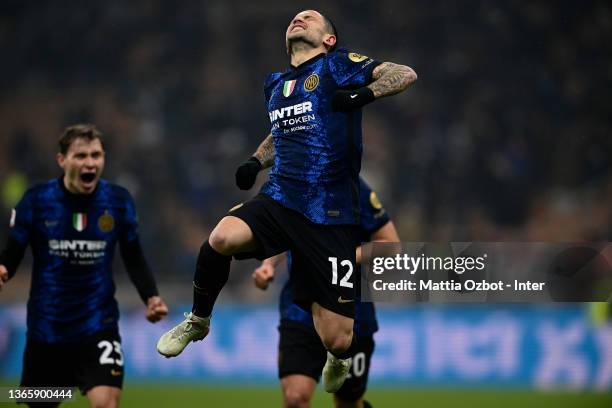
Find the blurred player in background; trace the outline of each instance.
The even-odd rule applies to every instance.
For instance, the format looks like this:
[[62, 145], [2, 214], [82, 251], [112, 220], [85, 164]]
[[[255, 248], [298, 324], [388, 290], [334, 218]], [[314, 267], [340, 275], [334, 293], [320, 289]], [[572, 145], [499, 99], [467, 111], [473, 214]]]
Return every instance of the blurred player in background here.
[[[227, 281], [232, 257], [265, 259], [288, 250], [292, 250], [292, 267], [295, 272], [294, 295], [296, 303], [312, 313], [316, 330], [328, 352], [323, 374], [323, 384], [328, 392], [336, 392], [349, 372], [350, 356], [354, 354], [353, 321], [355, 310], [353, 279], [355, 260], [355, 237], [359, 215], [358, 177], [361, 160], [361, 108], [376, 99], [403, 91], [417, 78], [412, 68], [387, 62], [381, 63], [362, 55], [341, 50], [335, 51], [337, 33], [331, 21], [317, 11], [309, 10], [298, 13], [291, 21], [286, 32], [286, 44], [291, 66], [287, 71], [270, 74], [265, 82], [264, 91], [271, 124], [271, 132], [250, 159], [239, 167], [236, 173], [236, 183], [242, 189], [251, 189], [260, 170], [271, 166], [270, 178], [255, 198], [233, 209], [217, 225], [201, 248], [194, 278], [194, 300], [192, 312], [186, 315], [186, 319], [159, 339], [157, 350], [168, 358], [180, 354], [189, 342], [203, 339], [208, 333], [213, 306], [219, 293]], [[340, 279], [334, 280], [332, 270], [336, 271]]]
[[106, 160], [101, 134], [94, 125], [78, 124], [67, 128], [60, 139], [57, 161], [63, 172], [62, 176], [28, 190], [11, 214], [9, 239], [0, 257], [0, 290], [15, 273], [28, 245], [32, 246], [33, 268], [30, 294], [27, 311], [27, 340], [24, 356], [21, 386], [44, 387], [78, 386], [94, 407], [116, 407], [119, 402], [124, 375], [123, 360], [118, 324], [119, 314], [111, 268], [115, 244], [119, 242], [120, 252], [129, 275], [143, 301], [147, 305], [146, 318], [153, 323], [167, 315], [167, 307], [158, 294], [154, 278], [144, 257], [137, 232], [137, 217], [132, 197], [127, 190], [100, 178]]
[[[253, 274], [254, 284], [264, 291], [275, 276], [275, 268], [284, 261], [288, 261], [289, 278], [283, 287], [280, 300], [281, 319], [279, 328], [280, 336], [278, 365], [283, 393], [284, 407], [289, 408], [308, 408], [326, 360], [326, 351], [313, 325], [312, 316], [306, 312], [293, 302], [293, 280], [291, 256], [284, 253], [264, 260], [262, 264]], [[352, 358], [352, 369], [343, 385], [334, 395], [335, 408], [367, 408], [372, 406], [362, 398], [366, 390], [371, 359], [374, 349], [373, 335], [378, 329], [373, 302], [357, 302], [353, 332], [357, 338], [357, 348]], [[370, 241], [385, 242], [399, 242], [399, 237], [393, 223], [377, 197], [364, 180], [360, 177], [360, 220], [359, 233], [355, 244], [357, 248], [356, 261], [361, 264], [361, 243]], [[357, 293], [360, 293], [360, 267], [356, 271]]]

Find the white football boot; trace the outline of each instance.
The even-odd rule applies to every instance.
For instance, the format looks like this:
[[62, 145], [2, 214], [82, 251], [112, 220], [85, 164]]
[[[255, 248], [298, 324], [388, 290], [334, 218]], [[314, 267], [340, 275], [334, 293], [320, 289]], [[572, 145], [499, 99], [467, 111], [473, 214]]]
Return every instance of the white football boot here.
[[325, 391], [329, 393], [335, 393], [340, 389], [349, 373], [352, 359], [340, 359], [336, 357], [328, 351], [326, 363], [323, 369], [322, 375], [322, 379]]
[[157, 344], [157, 351], [166, 357], [174, 357], [180, 354], [190, 342], [204, 339], [209, 332], [210, 320], [210, 316], [203, 318], [196, 316], [191, 312], [189, 313], [184, 313], [185, 319], [172, 329], [161, 336]]

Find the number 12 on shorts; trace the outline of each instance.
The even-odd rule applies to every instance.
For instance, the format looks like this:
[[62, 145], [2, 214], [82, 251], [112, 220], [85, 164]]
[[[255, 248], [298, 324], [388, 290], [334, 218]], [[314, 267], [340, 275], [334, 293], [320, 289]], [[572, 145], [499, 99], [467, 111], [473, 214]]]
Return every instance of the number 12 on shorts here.
[[[353, 288], [353, 282], [348, 282], [353, 272], [353, 263], [349, 260], [342, 260], [339, 265], [343, 267], [345, 266], [347, 267], [347, 271], [340, 281], [339, 285], [343, 287]], [[329, 257], [328, 259], [332, 265], [332, 284], [337, 286], [338, 282], [338, 257]]]

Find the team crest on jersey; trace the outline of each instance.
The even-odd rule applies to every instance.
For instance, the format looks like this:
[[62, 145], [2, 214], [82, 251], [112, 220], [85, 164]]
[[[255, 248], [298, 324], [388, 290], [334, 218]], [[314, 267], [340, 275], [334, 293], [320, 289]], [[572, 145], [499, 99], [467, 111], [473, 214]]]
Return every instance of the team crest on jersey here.
[[319, 82], [319, 77], [315, 72], [305, 79], [304, 86], [305, 91], [310, 92], [312, 91], [318, 86]]
[[87, 215], [84, 213], [73, 213], [72, 220], [72, 224], [75, 229], [79, 232], [84, 231], [87, 226]]
[[283, 88], [283, 94], [285, 97], [289, 97], [292, 93], [295, 87], [297, 81], [295, 80], [291, 80], [289, 81], [285, 81]]
[[369, 198], [371, 206], [375, 209], [378, 210], [382, 209], [382, 205], [380, 201], [377, 196], [377, 194], [373, 191], [372, 191]]
[[356, 53], [349, 53], [348, 56], [349, 59], [354, 62], [361, 62], [367, 59], [368, 58], [367, 56]]
[[108, 211], [105, 211], [105, 213], [99, 217], [98, 222], [98, 226], [101, 231], [107, 233], [113, 230], [115, 222], [113, 216], [108, 213]]
[[16, 210], [14, 209], [11, 210], [11, 215], [9, 223], [9, 227], [12, 228], [15, 226], [16, 218]]

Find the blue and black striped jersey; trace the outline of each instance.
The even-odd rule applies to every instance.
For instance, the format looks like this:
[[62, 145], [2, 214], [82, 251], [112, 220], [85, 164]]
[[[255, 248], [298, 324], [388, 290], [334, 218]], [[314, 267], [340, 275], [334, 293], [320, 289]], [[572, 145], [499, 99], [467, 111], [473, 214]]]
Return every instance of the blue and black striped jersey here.
[[119, 316], [117, 303], [114, 298], [115, 286], [112, 277], [112, 260], [116, 242], [131, 242], [137, 238], [137, 217], [132, 197], [126, 189], [101, 180], [93, 193], [89, 195], [72, 194], [66, 190], [60, 177], [27, 191], [15, 209], [9, 236], [25, 246], [30, 244], [34, 260], [27, 316], [28, 337], [39, 341], [50, 342], [62, 342], [75, 341], [84, 336], [106, 328], [116, 328]]
[[330, 103], [335, 90], [360, 88], [371, 82], [372, 71], [379, 63], [365, 56], [343, 50], [333, 52], [320, 54], [298, 66], [284, 72], [269, 74], [265, 84], [265, 97], [269, 115], [274, 146], [274, 163], [269, 174], [269, 180], [260, 191], [286, 207], [296, 210], [316, 224], [359, 224], [358, 174], [360, 170], [362, 150], [361, 109], [348, 112], [334, 112]]

